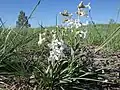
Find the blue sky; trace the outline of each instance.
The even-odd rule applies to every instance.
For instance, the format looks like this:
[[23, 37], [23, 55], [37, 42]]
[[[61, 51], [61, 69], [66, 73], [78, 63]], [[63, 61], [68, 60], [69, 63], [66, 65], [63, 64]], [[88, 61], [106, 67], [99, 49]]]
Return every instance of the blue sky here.
[[[68, 11], [73, 13], [76, 12], [77, 8], [77, 6], [80, 2], [82, 0], [42, 0], [41, 4], [40, 5], [34, 13], [32, 17], [34, 17], [28, 22], [34, 27], [39, 27], [38, 22], [40, 22], [42, 21], [45, 26], [55, 25], [55, 20], [56, 14], [57, 14], [65, 9], [69, 10]], [[4, 20], [2, 21], [6, 21], [6, 26], [15, 26], [16, 21], [20, 10], [21, 10], [25, 11], [26, 15], [29, 15], [31, 11], [37, 2], [39, 0], [1, 0], [0, 3], [0, 17]], [[116, 19], [117, 14], [118, 10], [119, 7], [120, 9], [120, 0], [83, 0], [86, 5], [89, 2], [91, 2], [92, 11], [91, 11], [93, 19], [96, 23], [108, 23], [109, 19]], [[58, 17], [59, 22], [60, 21], [60, 17]], [[119, 21], [120, 23], [120, 19], [119, 17]]]

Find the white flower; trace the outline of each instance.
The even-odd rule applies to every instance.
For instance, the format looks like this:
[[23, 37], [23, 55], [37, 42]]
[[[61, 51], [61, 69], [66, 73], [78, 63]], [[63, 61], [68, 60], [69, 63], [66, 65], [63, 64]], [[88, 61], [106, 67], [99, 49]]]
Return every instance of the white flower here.
[[89, 2], [88, 5], [84, 5], [83, 1], [81, 1], [78, 6], [78, 9], [88, 8], [90, 10], [91, 9], [90, 4]]
[[82, 32], [84, 31], [79, 32], [84, 36], [81, 37], [86, 38], [87, 32], [87, 31]]
[[62, 45], [62, 42], [58, 41], [60, 42], [57, 42], [58, 45]]
[[77, 9], [79, 10], [75, 13], [78, 14], [80, 16], [88, 16], [88, 15], [85, 11], [80, 9], [81, 10]]
[[69, 19], [68, 18], [64, 18], [63, 21], [63, 23], [65, 23], [69, 21]]
[[76, 25], [76, 29], [82, 26], [80, 23], [77, 23]]
[[83, 1], [81, 1], [78, 6], [78, 11], [75, 13], [78, 14], [80, 16], [84, 16], [88, 17], [88, 13], [84, 11], [86, 10], [85, 9], [89, 8], [87, 9], [91, 10], [90, 3], [87, 4], [89, 5], [85, 5], [84, 6]]
[[91, 8], [90, 3], [87, 3], [89, 4], [84, 6], [90, 10], [91, 10]]
[[78, 6], [78, 8], [86, 8], [84, 4], [83, 5], [83, 1], [81, 1]]
[[42, 38], [42, 34], [40, 32], [39, 34], [39, 38], [38, 45], [41, 45], [42, 43], [45, 39], [46, 38]]
[[56, 38], [56, 34], [53, 34], [53, 40], [57, 39]]
[[35, 77], [35, 75], [33, 75], [29, 77], [31, 78], [29, 79], [34, 79]]
[[77, 20], [75, 18], [75, 23], [74, 24], [76, 29], [80, 27], [81, 27], [81, 23]]
[[56, 43], [59, 42], [58, 39], [56, 39], [52, 42]]
[[63, 45], [60, 49], [62, 52], [64, 50], [64, 46]]
[[83, 35], [81, 34], [78, 35], [81, 37], [83, 37]]
[[57, 46], [57, 50], [56, 48], [55, 51], [56, 55], [60, 55], [62, 52]]
[[54, 54], [54, 55], [49, 57], [49, 61], [53, 61], [53, 62], [60, 59], [59, 58], [58, 56]]
[[48, 44], [49, 48], [51, 49], [49, 59], [48, 57], [48, 61], [51, 61], [53, 63], [57, 60], [58, 60], [62, 57], [64, 56], [63, 49], [64, 51], [64, 42], [61, 38], [60, 42], [58, 39], [53, 40], [55, 39], [53, 39], [51, 43], [52, 44]]
[[66, 17], [70, 16], [69, 12], [67, 10], [63, 10], [65, 11], [59, 13], [63, 16], [68, 16]]
[[53, 33], [51, 34], [55, 34], [56, 33], [54, 29], [50, 31]]
[[50, 56], [53, 56], [54, 54], [54, 52], [52, 51], [50, 51]]
[[76, 31], [76, 35], [80, 34], [80, 31]]
[[55, 57], [55, 60], [59, 60], [59, 58], [56, 54], [54, 57]]

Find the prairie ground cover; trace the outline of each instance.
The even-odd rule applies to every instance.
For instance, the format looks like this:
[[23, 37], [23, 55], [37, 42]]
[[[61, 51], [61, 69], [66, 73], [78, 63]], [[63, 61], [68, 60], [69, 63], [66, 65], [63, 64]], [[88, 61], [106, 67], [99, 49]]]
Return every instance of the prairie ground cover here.
[[75, 19], [71, 16], [74, 16], [66, 10], [65, 10], [59, 14], [63, 17], [63, 21], [62, 25], [57, 25], [54, 27], [43, 27], [42, 24], [40, 28], [23, 28], [24, 24], [19, 28], [14, 28], [10, 29], [1, 27], [0, 32], [0, 89], [3, 90], [119, 90], [120, 88], [120, 31], [120, 24], [115, 23], [109, 24], [103, 24], [85, 23], [80, 21], [80, 17], [89, 18], [89, 11], [91, 10], [90, 3], [86, 5], [82, 2], [80, 2], [77, 8], [78, 9], [76, 13], [78, 17]]

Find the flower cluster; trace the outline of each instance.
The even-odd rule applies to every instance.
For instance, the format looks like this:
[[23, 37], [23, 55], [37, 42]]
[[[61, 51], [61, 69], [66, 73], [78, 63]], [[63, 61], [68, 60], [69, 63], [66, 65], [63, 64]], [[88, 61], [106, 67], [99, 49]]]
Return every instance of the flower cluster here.
[[[78, 8], [78, 11], [76, 13], [78, 17], [77, 19], [73, 19], [72, 16], [73, 16], [71, 12], [70, 14], [67, 10], [65, 10], [62, 12], [59, 13], [64, 17], [64, 19], [63, 23], [66, 24], [67, 28], [71, 29], [75, 27], [77, 29], [76, 34], [76, 35], [80, 35], [80, 37], [85, 38], [86, 38], [87, 30], [85, 31], [86, 30], [82, 31], [84, 30], [79, 30], [79, 27], [84, 26], [89, 24], [87, 23], [82, 23], [79, 19], [80, 15], [81, 17], [83, 16], [87, 16], [88, 18], [88, 15], [85, 11], [84, 9], [88, 8], [89, 10], [91, 9], [90, 4], [90, 2], [88, 5], [84, 5], [83, 2], [80, 2], [80, 3], [77, 8]], [[48, 46], [50, 50], [49, 54], [50, 52], [50, 54], [48, 58], [48, 62], [52, 62], [50, 63], [54, 64], [54, 62], [62, 59], [68, 55], [66, 54], [72, 55], [74, 52], [72, 48], [67, 46], [63, 40], [62, 39], [60, 40], [56, 39], [56, 34], [55, 30], [51, 30], [50, 34], [52, 35], [52, 39], [51, 43], [48, 44]], [[46, 35], [45, 34], [45, 33], [41, 34], [40, 32], [39, 37], [38, 45], [41, 45], [46, 38], [41, 37]], [[47, 33], [49, 31], [44, 31]], [[72, 29], [71, 32], [73, 32]]]
[[51, 43], [49, 44], [48, 45], [49, 49], [50, 47], [50, 56], [48, 58], [48, 62], [51, 62], [52, 64], [53, 65], [56, 61], [60, 60], [59, 61], [64, 58], [66, 58], [66, 57], [71, 55], [71, 57], [74, 53], [73, 49], [66, 44], [65, 43], [63, 40], [53, 39]]
[[[79, 27], [88, 25], [88, 21], [85, 22], [87, 23], [82, 23], [84, 22], [80, 21], [80, 17], [87, 17], [85, 18], [89, 17], [88, 14], [88, 10], [91, 10], [90, 3], [89, 3], [86, 5], [85, 6], [82, 0], [77, 7], [77, 13], [76, 11], [77, 17], [77, 19], [73, 19], [72, 16], [73, 16], [71, 12], [70, 14], [67, 10], [65, 10], [62, 12], [59, 13], [63, 16], [64, 20], [63, 18], [63, 24], [65, 28], [70, 28], [70, 29], [74, 28], [78, 29]], [[87, 33], [87, 31], [83, 31], [79, 30], [79, 33], [81, 37], [85, 38]]]
[[72, 18], [70, 17], [73, 15], [66, 10], [62, 11], [64, 12], [60, 12], [60, 14], [66, 17]]
[[84, 9], [88, 8], [90, 10], [91, 9], [90, 4], [89, 2], [88, 5], [84, 5], [83, 1], [81, 1], [78, 6], [78, 11], [75, 13], [78, 14], [80, 16], [84, 16], [88, 17], [88, 14], [86, 13]]
[[53, 39], [51, 43], [49, 44], [48, 45], [50, 49], [50, 55], [48, 59], [48, 61], [49, 61], [53, 64], [56, 60], [60, 60], [61, 58], [65, 56], [63, 52], [63, 51], [65, 47], [64, 41], [62, 40], [59, 41], [58, 39]]

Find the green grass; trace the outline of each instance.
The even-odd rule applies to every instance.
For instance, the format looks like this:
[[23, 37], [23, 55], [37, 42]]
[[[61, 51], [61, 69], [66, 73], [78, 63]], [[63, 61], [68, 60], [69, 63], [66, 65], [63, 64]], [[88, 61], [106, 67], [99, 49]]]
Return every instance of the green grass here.
[[[10, 86], [12, 82], [14, 86], [15, 85], [15, 81], [18, 85], [17, 89], [23, 87], [24, 89], [22, 90], [32, 90], [37, 86], [36, 90], [69, 90], [67, 89], [74, 90], [72, 89], [78, 90], [91, 88], [95, 88], [98, 84], [100, 88], [101, 87], [102, 87], [100, 83], [104, 83], [105, 77], [104, 79], [105, 75], [101, 73], [102, 69], [93, 67], [92, 64], [94, 60], [92, 56], [94, 56], [94, 51], [91, 51], [88, 46], [95, 46], [97, 47], [101, 45], [114, 31], [119, 25], [117, 24], [111, 24], [107, 25], [96, 25], [96, 27], [92, 26], [94, 25], [90, 25], [87, 27], [82, 27], [87, 29], [88, 33], [86, 39], [83, 39], [78, 36], [76, 36], [76, 28], [72, 33], [68, 30], [63, 29], [59, 28], [57, 29], [54, 27], [48, 27], [46, 31], [44, 29], [36, 28], [32, 28], [19, 30], [14, 28], [15, 29], [10, 30], [6, 29], [4, 30], [0, 29], [0, 76], [3, 76], [7, 78], [4, 82]], [[57, 36], [58, 39], [63, 39], [68, 46], [73, 48], [75, 52], [75, 56], [69, 56], [69, 57], [62, 60], [58, 61], [53, 65], [47, 62], [47, 58], [49, 55], [49, 49], [47, 45], [51, 41], [51, 37], [52, 35], [50, 30], [55, 29]], [[120, 51], [120, 39], [119, 32], [113, 39], [102, 48], [103, 51], [111, 52], [115, 52]], [[47, 33], [45, 37], [47, 39], [42, 45], [38, 46], [37, 41], [38, 43], [38, 37], [40, 32], [48, 32]], [[29, 83], [31, 80], [30, 76], [34, 75], [33, 82], [37, 82], [32, 85]], [[88, 71], [88, 67], [92, 68], [93, 71]], [[25, 89], [24, 84], [29, 87], [29, 89]], [[105, 82], [111, 84], [115, 83], [113, 82]], [[106, 67], [112, 64], [106, 64], [106, 65], [106, 66], [103, 67]], [[97, 78], [102, 78], [102, 80], [101, 80]], [[81, 27], [77, 30], [82, 29]], [[19, 84], [20, 82], [24, 85]], [[120, 83], [119, 80], [118, 78], [118, 82]], [[106, 73], [108, 73], [107, 70]]]
[[[86, 26], [85, 29], [89, 30], [88, 31], [87, 38], [84, 42], [86, 44], [98, 46], [104, 42], [112, 33], [113, 32], [114, 32], [117, 27], [120, 26], [120, 24], [97, 24], [96, 26], [92, 25], [90, 25], [86, 28]], [[118, 35], [115, 36], [114, 39], [113, 39], [106, 45], [104, 49], [108, 50], [109, 52], [109, 50], [112, 51], [119, 51], [120, 49], [120, 38], [119, 33], [118, 31]], [[47, 29], [51, 30], [55, 29], [55, 27], [47, 27]], [[82, 30], [80, 27], [79, 30]]]
[[[96, 27], [90, 27], [88, 35], [88, 43], [93, 45], [97, 45], [98, 46], [106, 40], [115, 30], [119, 25], [120, 24], [109, 24], [107, 25], [99, 25]], [[104, 48], [105, 49], [108, 51], [119, 51], [120, 49], [120, 39], [119, 32], [120, 34], [119, 30], [116, 36], [115, 34], [114, 40], [113, 38]]]

